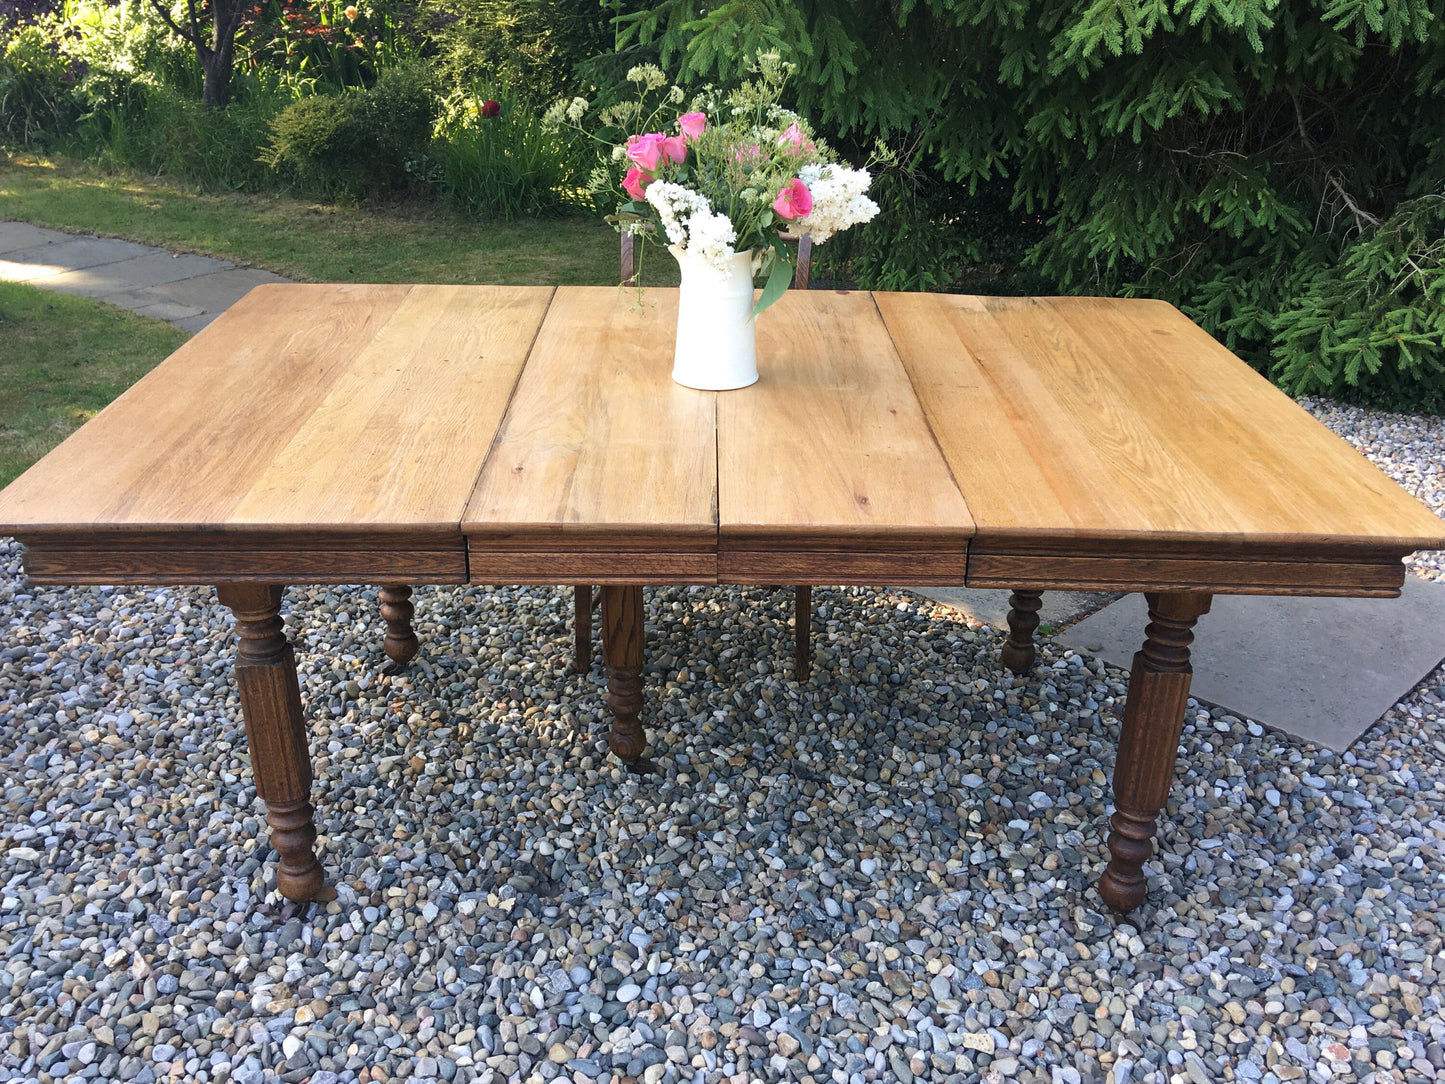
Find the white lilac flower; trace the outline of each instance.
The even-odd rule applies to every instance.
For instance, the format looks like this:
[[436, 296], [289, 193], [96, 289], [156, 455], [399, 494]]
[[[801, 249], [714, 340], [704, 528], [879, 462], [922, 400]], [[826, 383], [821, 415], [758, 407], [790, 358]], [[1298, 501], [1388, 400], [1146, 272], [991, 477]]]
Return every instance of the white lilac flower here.
[[864, 194], [872, 180], [867, 170], [856, 170], [835, 164], [803, 166], [798, 175], [808, 188], [813, 200], [812, 212], [796, 224], [797, 231], [808, 233], [815, 243], [822, 243], [839, 231], [870, 220], [878, 213], [878, 205]]

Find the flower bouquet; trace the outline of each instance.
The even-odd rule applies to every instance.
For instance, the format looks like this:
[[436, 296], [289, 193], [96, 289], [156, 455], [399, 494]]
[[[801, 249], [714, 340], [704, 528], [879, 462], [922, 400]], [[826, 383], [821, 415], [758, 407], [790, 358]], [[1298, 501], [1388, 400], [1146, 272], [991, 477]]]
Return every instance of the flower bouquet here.
[[[753, 77], [728, 94], [707, 89], [684, 109], [687, 96], [654, 66], [642, 65], [627, 74], [638, 89], [637, 97], [602, 110], [602, 125], [620, 138], [592, 135], [610, 150], [611, 163], [594, 173], [591, 188], [603, 198], [614, 195], [619, 201], [610, 222], [644, 240], [666, 244], [682, 269], [674, 379], [688, 386], [716, 389], [747, 386], [757, 379], [753, 320], [782, 296], [793, 278], [794, 258], [787, 241], [808, 234], [816, 245], [847, 227], [872, 219], [879, 207], [865, 195], [871, 179], [867, 171], [840, 164], [803, 118], [778, 104], [791, 69], [774, 54], [762, 54], [752, 65]], [[589, 103], [580, 98], [554, 106], [550, 119], [580, 127]], [[754, 277], [765, 280], [760, 296], [754, 301]]]

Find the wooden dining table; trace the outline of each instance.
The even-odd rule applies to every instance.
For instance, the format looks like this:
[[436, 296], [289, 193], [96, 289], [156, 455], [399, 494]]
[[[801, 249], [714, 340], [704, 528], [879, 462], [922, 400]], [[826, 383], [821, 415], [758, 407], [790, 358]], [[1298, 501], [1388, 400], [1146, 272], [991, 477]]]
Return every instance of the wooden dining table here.
[[1151, 618], [1132, 667], [1117, 756], [1102, 899], [1126, 912], [1146, 897], [1145, 865], [1175, 767], [1190, 679], [1191, 630], [1215, 593], [1396, 596], [1409, 552], [1445, 546], [1445, 524], [1174, 308], [1160, 301], [793, 290], [758, 319], [759, 383], [736, 392], [695, 392], [670, 381], [677, 291], [581, 287], [266, 284], [254, 290], [0, 493], [0, 531], [25, 543], [24, 571], [34, 584], [211, 584], [236, 617], [236, 676], [257, 791], [266, 804], [282, 894], [299, 901], [329, 892], [316, 855], [311, 760], [294, 656], [279, 611], [287, 584], [380, 584], [390, 642], [411, 651], [411, 584], [600, 584], [611, 750], [629, 764], [644, 761], [643, 584], [959, 585], [1013, 589], [1023, 628], [1041, 590], [1144, 591]]

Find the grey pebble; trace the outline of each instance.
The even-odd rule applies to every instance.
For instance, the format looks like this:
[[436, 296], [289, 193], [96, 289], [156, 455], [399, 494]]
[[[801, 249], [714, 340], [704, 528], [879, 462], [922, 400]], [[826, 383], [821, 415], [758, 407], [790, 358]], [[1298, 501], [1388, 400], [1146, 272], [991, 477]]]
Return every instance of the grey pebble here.
[[[1314, 1069], [1332, 1037], [1375, 1058], [1375, 1080], [1427, 1080], [1445, 1073], [1440, 854], [1445, 852], [1445, 670], [1431, 674], [1343, 755], [1190, 701], [1145, 905], [1124, 921], [1104, 913], [1091, 885], [1108, 857], [1102, 836], [1127, 674], [1041, 639], [1037, 670], [1015, 679], [997, 664], [1003, 635], [904, 590], [815, 588], [813, 678], [793, 680], [790, 594], [756, 587], [647, 590], [646, 710], [656, 774], [634, 777], [607, 755], [603, 672], [571, 669], [571, 590], [546, 587], [419, 587], [414, 597], [422, 653], [407, 672], [386, 675], [374, 587], [289, 588], [285, 620], [297, 647], [324, 861], [341, 898], [303, 909], [281, 900], [235, 692], [232, 623], [207, 588], [34, 587], [21, 578], [18, 545], [0, 541], [0, 797], [0, 1081], [66, 1076], [155, 1084], [158, 1063], [188, 1078], [356, 1084], [362, 1068], [381, 1066], [392, 1081], [658, 1078], [649, 1084], [811, 1076], [860, 1084], [881, 1080], [1170, 1084], [1176, 1078], [1280, 1084], [1279, 1065]], [[1445, 509], [1445, 421], [1309, 401], [1306, 407], [1437, 510]], [[1415, 574], [1445, 580], [1439, 553], [1410, 557]]]

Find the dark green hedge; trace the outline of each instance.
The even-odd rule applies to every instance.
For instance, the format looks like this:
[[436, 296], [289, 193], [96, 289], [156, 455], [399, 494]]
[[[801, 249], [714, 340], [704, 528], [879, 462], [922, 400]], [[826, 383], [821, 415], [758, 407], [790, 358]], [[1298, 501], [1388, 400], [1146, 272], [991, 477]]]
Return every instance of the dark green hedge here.
[[[1445, 347], [1442, 343], [1445, 235], [1445, 0], [1122, 0], [1111, 4], [1090, 0], [661, 0], [627, 19], [627, 44], [659, 52], [665, 65], [695, 80], [729, 78], [760, 48], [776, 47], [798, 63], [798, 107], [861, 151], [880, 137], [902, 154], [902, 177], [917, 175], [987, 199], [1003, 184], [1011, 229], [1042, 228], [1027, 250], [1026, 264], [1063, 291], [1148, 294], [1171, 300], [1289, 389], [1434, 410], [1445, 406]], [[891, 208], [869, 229], [863, 275], [868, 282], [967, 285], [982, 247], [960, 241], [958, 212], [933, 218], [948, 244], [917, 244], [916, 200]]]

